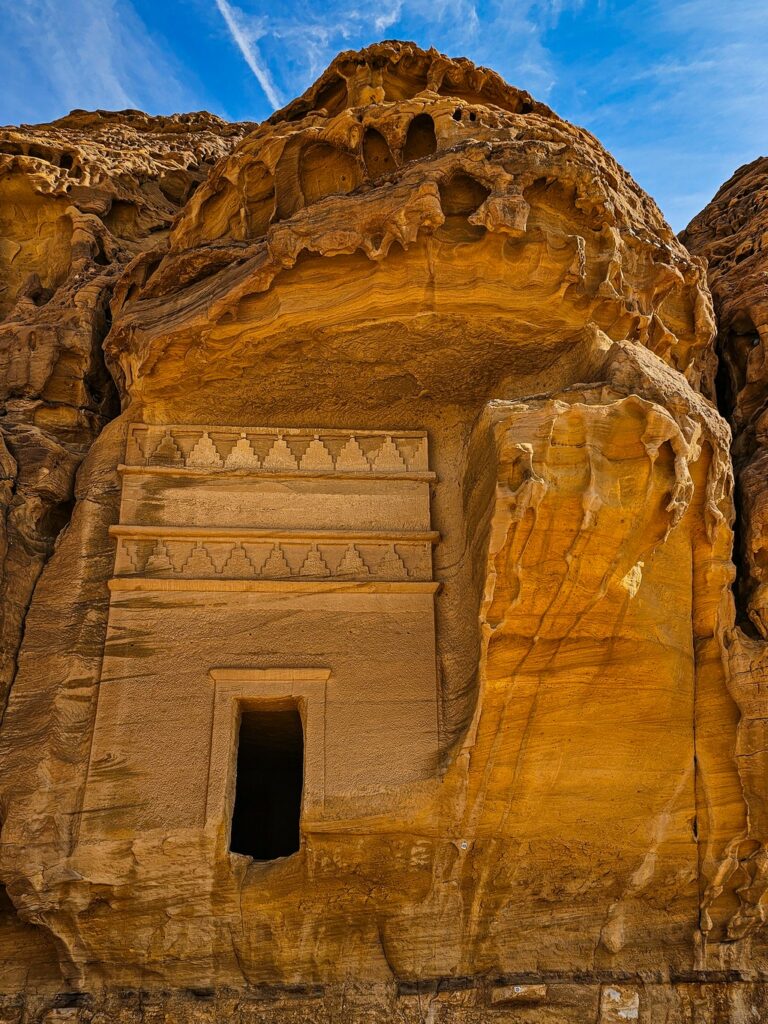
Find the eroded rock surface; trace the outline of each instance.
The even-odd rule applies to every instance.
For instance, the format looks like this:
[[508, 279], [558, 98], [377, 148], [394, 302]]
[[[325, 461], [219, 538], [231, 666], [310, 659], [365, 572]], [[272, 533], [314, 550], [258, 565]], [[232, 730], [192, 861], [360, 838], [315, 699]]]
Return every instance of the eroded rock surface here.
[[[2, 734], [2, 870], [27, 980], [11, 973], [5, 990], [25, 998], [26, 1013], [133, 1020], [587, 1021], [750, 1022], [766, 1013], [764, 907], [767, 826], [758, 643], [735, 624], [730, 429], [713, 406], [715, 321], [703, 263], [675, 238], [656, 207], [594, 139], [487, 70], [406, 44], [388, 43], [338, 57], [318, 83], [223, 156], [164, 234], [136, 245], [111, 297], [113, 322], [103, 347], [124, 408], [95, 441], [78, 476], [75, 511], [33, 594]], [[269, 711], [302, 715], [303, 801], [294, 854], [261, 856], [231, 824], [246, 797], [246, 716]], [[288, 727], [272, 725], [264, 747], [290, 746]]]

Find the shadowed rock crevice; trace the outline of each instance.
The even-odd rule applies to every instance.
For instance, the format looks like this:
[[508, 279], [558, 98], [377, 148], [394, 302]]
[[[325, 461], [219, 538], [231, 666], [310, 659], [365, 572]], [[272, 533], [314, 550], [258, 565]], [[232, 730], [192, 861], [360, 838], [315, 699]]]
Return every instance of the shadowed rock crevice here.
[[724, 184], [708, 206], [689, 225], [680, 236], [691, 251], [708, 259], [708, 275], [718, 317], [717, 353], [720, 359], [718, 401], [733, 430], [732, 454], [737, 481], [737, 532], [735, 593], [741, 626], [751, 635], [768, 639], [768, 548], [765, 537], [766, 470], [768, 466], [768, 305], [765, 282], [768, 259], [763, 241], [766, 199], [768, 195], [768, 158], [763, 157], [738, 169], [729, 181]]
[[435, 153], [437, 145], [434, 122], [430, 114], [422, 113], [413, 118], [409, 124], [403, 148], [402, 160], [406, 163], [428, 157]]
[[395, 162], [389, 146], [386, 140], [376, 128], [368, 127], [365, 132], [363, 140], [363, 158], [369, 179], [375, 181], [385, 175], [395, 171]]

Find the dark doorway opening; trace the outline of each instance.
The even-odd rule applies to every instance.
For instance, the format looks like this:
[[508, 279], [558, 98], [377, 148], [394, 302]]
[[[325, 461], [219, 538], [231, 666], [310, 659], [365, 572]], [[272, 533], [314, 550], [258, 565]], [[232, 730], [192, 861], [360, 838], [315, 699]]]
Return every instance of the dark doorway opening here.
[[301, 718], [296, 707], [272, 707], [258, 709], [244, 708], [241, 715], [238, 749], [236, 787], [230, 846], [231, 851], [261, 861], [287, 856], [300, 850], [300, 817], [303, 780], [304, 742]]

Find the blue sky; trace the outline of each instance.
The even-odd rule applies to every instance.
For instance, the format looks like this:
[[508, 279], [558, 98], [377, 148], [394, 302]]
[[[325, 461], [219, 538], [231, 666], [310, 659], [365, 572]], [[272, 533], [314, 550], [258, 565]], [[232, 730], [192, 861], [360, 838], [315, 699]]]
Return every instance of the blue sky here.
[[159, 113], [206, 108], [230, 119], [260, 119], [305, 89], [339, 50], [359, 47], [382, 38], [409, 39], [496, 68], [510, 83], [526, 88], [569, 120], [591, 129], [657, 201], [675, 230], [681, 229], [738, 166], [768, 152], [768, 0], [377, 0], [369, 5], [343, 0], [0, 0], [0, 123], [38, 122], [58, 117], [73, 107], [138, 108]]

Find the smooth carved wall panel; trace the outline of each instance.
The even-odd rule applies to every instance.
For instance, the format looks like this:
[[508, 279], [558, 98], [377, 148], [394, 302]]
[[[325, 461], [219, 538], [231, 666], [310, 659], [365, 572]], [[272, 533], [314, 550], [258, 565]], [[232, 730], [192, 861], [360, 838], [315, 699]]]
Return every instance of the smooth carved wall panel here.
[[313, 735], [322, 721], [323, 742], [313, 742], [313, 799], [304, 804], [304, 824], [365, 803], [378, 790], [427, 777], [434, 770], [439, 743], [431, 550], [439, 535], [430, 529], [430, 474], [425, 432], [292, 431], [263, 428], [133, 425], [126, 445], [120, 522], [110, 530], [116, 541], [115, 569], [94, 736], [79, 839], [87, 844], [159, 830], [195, 827], [220, 835], [228, 802], [218, 798], [212, 817], [210, 791], [226, 792], [232, 736], [217, 729], [216, 678], [320, 673], [324, 679], [322, 698], [313, 696]]

